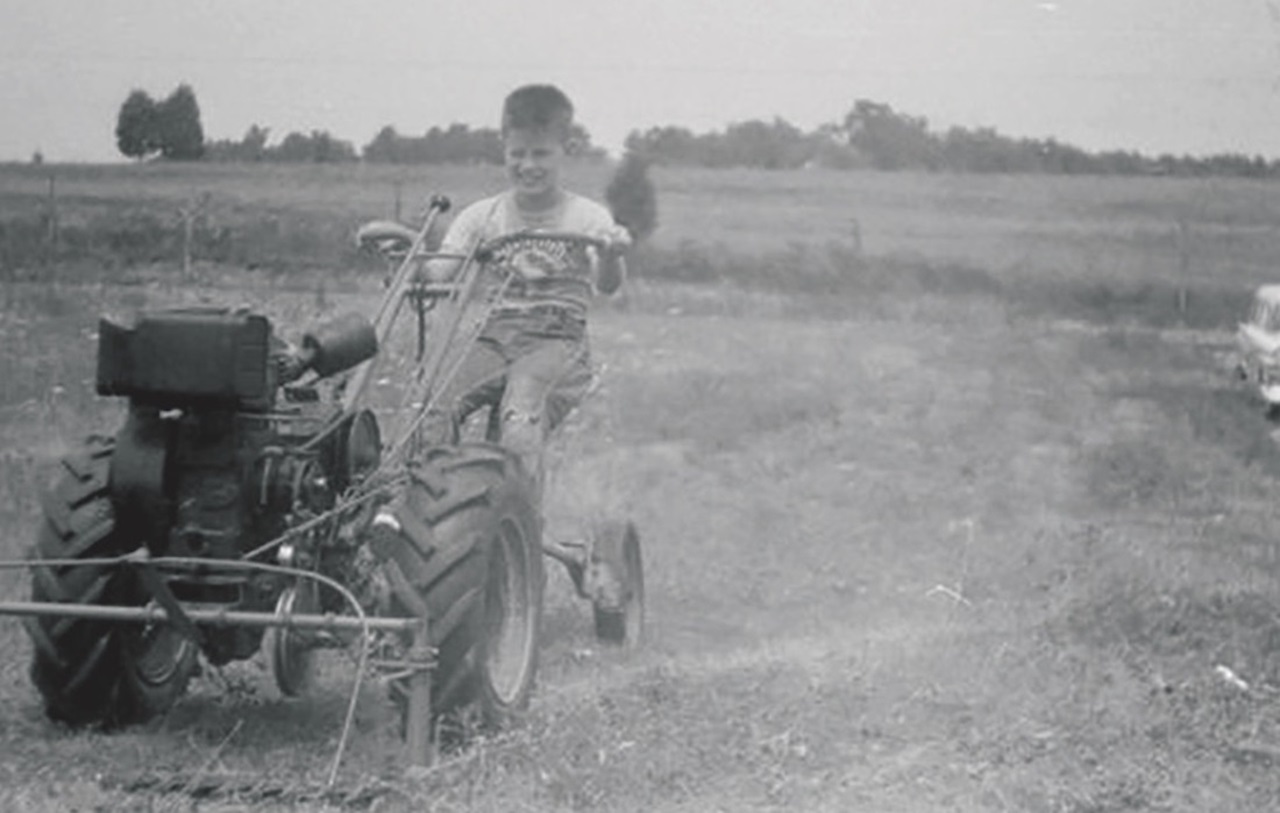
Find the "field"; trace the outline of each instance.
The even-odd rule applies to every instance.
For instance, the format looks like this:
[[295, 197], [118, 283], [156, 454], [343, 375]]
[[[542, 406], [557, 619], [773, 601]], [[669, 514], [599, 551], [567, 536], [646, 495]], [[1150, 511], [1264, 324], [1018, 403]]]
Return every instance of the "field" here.
[[[404, 771], [395, 759], [395, 722], [376, 687], [366, 687], [337, 787], [323, 787], [353, 672], [349, 657], [333, 655], [314, 698], [282, 701], [259, 659], [205, 673], [166, 719], [118, 734], [68, 731], [46, 721], [25, 675], [29, 645], [16, 620], [0, 624], [0, 807], [6, 810], [515, 810], [1258, 811], [1280, 807], [1280, 636], [1276, 492], [1280, 458], [1259, 405], [1222, 368], [1235, 317], [1280, 253], [1280, 191], [1261, 183], [1213, 180], [1005, 178], [657, 171], [661, 224], [628, 297], [601, 307], [591, 337], [605, 383], [557, 440], [547, 510], [551, 532], [568, 535], [599, 512], [630, 515], [643, 534], [650, 608], [650, 640], [635, 654], [597, 647], [589, 615], [557, 568], [551, 573], [538, 692], [526, 727], [476, 742], [429, 771]], [[144, 212], [172, 231], [174, 210], [205, 190], [223, 223], [264, 257], [280, 256], [291, 228], [314, 265], [198, 261], [183, 281], [170, 242], [159, 255], [127, 264], [119, 253], [10, 265], [0, 309], [0, 521], [7, 530], [0, 556], [19, 558], [38, 519], [38, 490], [58, 452], [90, 431], [114, 431], [120, 408], [91, 395], [96, 315], [169, 302], [249, 302], [294, 326], [326, 312], [376, 303], [378, 275], [360, 264], [322, 260], [325, 239], [342, 252], [355, 222], [392, 213], [398, 178], [404, 207], [436, 190], [466, 201], [501, 181], [483, 170], [175, 168], [58, 168], [57, 197], [63, 228], [109, 229], [112, 213]], [[48, 190], [47, 169], [0, 167], [0, 220], [35, 222]], [[0, 595], [24, 597], [25, 576], [0, 571]], [[574, 181], [587, 192], [603, 186], [604, 169], [580, 167]], [[249, 230], [264, 211], [291, 225], [270, 235]]]

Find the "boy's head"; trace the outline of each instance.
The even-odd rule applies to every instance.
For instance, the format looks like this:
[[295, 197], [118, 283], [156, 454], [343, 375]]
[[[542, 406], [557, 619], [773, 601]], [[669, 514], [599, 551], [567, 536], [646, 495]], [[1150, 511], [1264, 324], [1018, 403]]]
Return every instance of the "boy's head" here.
[[527, 85], [514, 90], [505, 99], [502, 111], [501, 130], [504, 137], [512, 130], [536, 130], [553, 132], [567, 142], [571, 133], [574, 111], [572, 102], [563, 92], [553, 85]]
[[504, 147], [504, 159], [509, 179], [520, 202], [535, 207], [554, 204], [559, 191], [561, 167], [569, 148], [573, 121], [573, 104], [563, 92], [551, 85], [528, 85], [519, 88], [508, 95], [503, 105], [501, 130]]

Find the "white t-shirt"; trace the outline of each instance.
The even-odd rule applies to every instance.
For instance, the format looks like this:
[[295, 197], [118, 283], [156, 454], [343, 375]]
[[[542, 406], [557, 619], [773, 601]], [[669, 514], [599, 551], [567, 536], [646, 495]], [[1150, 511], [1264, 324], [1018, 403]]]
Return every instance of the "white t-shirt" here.
[[[513, 192], [509, 191], [476, 202], [463, 209], [452, 222], [440, 247], [446, 253], [467, 254], [478, 243], [522, 231], [565, 232], [612, 241], [627, 240], [627, 234], [605, 207], [583, 196], [563, 191], [559, 204], [546, 210], [532, 212], [519, 209]], [[511, 251], [496, 259], [498, 263], [516, 267], [531, 266], [546, 275], [539, 279], [527, 279], [517, 273], [507, 285], [503, 298], [506, 306], [562, 305], [584, 314], [594, 290], [593, 268], [586, 252], [563, 243], [536, 240], [536, 235], [530, 241], [513, 246]]]

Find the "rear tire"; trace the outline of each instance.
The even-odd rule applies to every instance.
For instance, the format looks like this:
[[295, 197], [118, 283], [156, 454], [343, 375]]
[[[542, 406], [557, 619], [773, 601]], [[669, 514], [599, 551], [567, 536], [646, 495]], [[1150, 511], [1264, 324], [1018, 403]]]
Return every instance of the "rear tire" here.
[[544, 579], [540, 540], [540, 520], [532, 502], [529, 482], [516, 459], [501, 448], [484, 443], [430, 449], [410, 468], [411, 479], [406, 491], [374, 520], [372, 546], [384, 565], [395, 614], [428, 616], [431, 645], [438, 649], [432, 684], [432, 715], [438, 726], [467, 728], [465, 712], [476, 711], [481, 728], [498, 729], [517, 723], [528, 705], [536, 674]]
[[[23, 621], [33, 643], [32, 680], [44, 700], [49, 717], [75, 726], [96, 725], [111, 727], [142, 722], [169, 710], [184, 691], [197, 666], [195, 644], [167, 625], [149, 627], [87, 619], [32, 617]], [[118, 556], [134, 549], [118, 530], [108, 492], [110, 462], [114, 444], [108, 439], [94, 438], [82, 450], [63, 459], [59, 474], [43, 501], [44, 517], [31, 558], [83, 559]], [[126, 569], [89, 565], [56, 567], [33, 566], [32, 600], [100, 605], [141, 606], [147, 601], [146, 593]]]

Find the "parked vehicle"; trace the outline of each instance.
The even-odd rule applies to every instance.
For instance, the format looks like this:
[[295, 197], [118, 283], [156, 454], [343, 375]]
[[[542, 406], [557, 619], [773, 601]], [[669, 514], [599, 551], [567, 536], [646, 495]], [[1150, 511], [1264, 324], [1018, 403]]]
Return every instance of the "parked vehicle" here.
[[1261, 285], [1256, 291], [1246, 319], [1238, 325], [1236, 338], [1239, 355], [1236, 371], [1239, 376], [1256, 387], [1266, 406], [1270, 418], [1280, 416], [1280, 284]]

